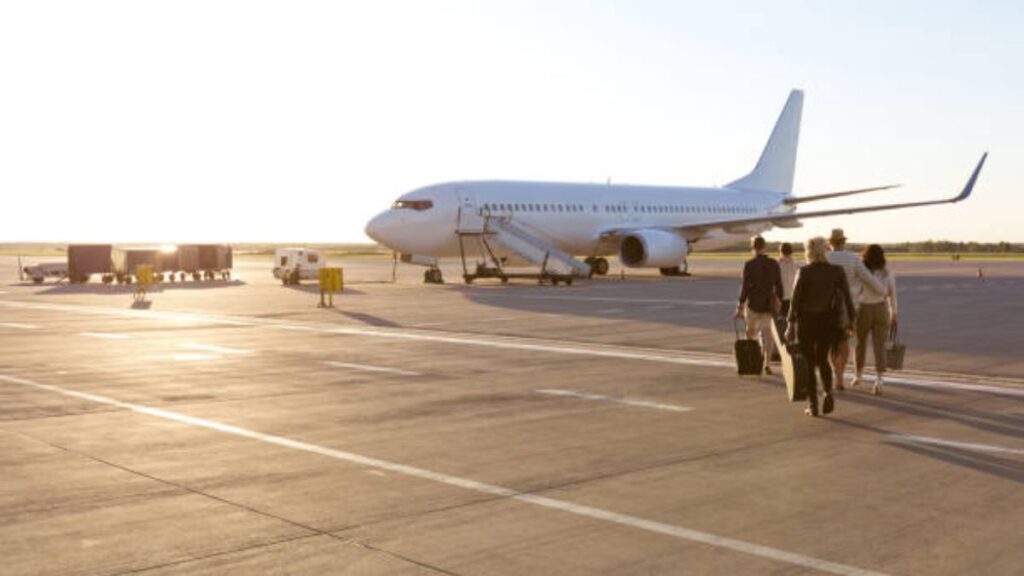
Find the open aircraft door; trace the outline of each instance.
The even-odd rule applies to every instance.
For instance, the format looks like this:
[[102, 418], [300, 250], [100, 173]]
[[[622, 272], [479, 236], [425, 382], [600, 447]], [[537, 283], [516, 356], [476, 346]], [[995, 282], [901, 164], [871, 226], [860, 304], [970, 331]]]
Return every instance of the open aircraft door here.
[[471, 191], [464, 188], [459, 188], [456, 191], [460, 203], [458, 213], [458, 232], [463, 233], [480, 233], [484, 232], [485, 222], [483, 215], [483, 210], [476, 202], [475, 194]]

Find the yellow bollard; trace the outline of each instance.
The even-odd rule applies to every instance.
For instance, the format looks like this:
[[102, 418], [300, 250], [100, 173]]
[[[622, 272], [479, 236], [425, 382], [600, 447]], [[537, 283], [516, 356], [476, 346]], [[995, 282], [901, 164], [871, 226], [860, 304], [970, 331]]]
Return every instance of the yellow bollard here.
[[[319, 270], [320, 303], [317, 307], [334, 307], [333, 300], [333, 293], [343, 291], [343, 272], [341, 268], [330, 268], [326, 267]], [[328, 300], [325, 303], [325, 294]]]
[[154, 283], [154, 276], [153, 267], [150, 265], [138, 265], [136, 269], [136, 278], [137, 278], [135, 295], [136, 299], [145, 299], [147, 288]]

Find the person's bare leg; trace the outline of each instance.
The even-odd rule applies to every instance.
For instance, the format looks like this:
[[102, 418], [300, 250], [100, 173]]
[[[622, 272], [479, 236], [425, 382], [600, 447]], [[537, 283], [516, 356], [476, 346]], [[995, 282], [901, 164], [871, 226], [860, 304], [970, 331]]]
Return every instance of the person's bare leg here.
[[762, 335], [762, 340], [764, 343], [764, 364], [767, 373], [770, 373], [770, 367], [772, 356], [774, 349], [774, 341], [768, 322], [762, 322], [759, 328]]

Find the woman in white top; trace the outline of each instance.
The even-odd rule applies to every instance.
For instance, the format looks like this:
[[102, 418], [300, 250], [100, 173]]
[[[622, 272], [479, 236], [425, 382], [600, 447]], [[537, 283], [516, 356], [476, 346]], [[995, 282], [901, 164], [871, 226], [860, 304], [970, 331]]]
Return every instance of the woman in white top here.
[[856, 324], [857, 340], [855, 358], [856, 375], [852, 383], [854, 387], [861, 382], [866, 357], [867, 337], [871, 335], [876, 371], [876, 375], [872, 393], [880, 396], [883, 383], [883, 376], [887, 366], [886, 359], [886, 343], [890, 328], [896, 324], [897, 302], [894, 274], [886, 269], [886, 261], [883, 250], [877, 243], [866, 247], [862, 255], [862, 260], [865, 266], [885, 286], [885, 293], [880, 295], [869, 289], [863, 289], [857, 296], [859, 307]]

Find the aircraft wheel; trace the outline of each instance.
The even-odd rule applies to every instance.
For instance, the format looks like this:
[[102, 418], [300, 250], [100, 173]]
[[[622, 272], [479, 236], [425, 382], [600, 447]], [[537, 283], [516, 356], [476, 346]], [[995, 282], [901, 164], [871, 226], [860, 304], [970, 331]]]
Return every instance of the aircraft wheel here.
[[32, 279], [33, 283], [37, 284], [41, 284], [44, 282], [44, 278], [39, 278], [33, 277]]
[[609, 270], [609, 265], [608, 260], [602, 257], [594, 259], [592, 266], [594, 273], [598, 275], [603, 276], [607, 274]]

